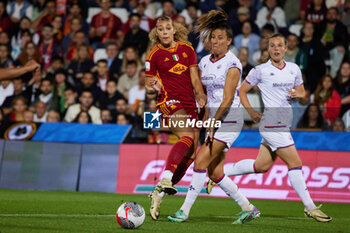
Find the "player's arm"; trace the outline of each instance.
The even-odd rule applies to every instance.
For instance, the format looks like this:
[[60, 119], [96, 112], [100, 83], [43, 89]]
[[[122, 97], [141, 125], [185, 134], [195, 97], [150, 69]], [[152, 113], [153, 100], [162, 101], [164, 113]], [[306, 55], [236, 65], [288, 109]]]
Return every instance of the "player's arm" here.
[[245, 108], [249, 114], [254, 123], [258, 123], [261, 119], [263, 115], [263, 114], [253, 109], [248, 99], [247, 94], [253, 87], [253, 86], [248, 83], [245, 80], [239, 89], [239, 94], [241, 103]]
[[0, 80], [13, 79], [18, 77], [28, 72], [30, 72], [41, 69], [40, 68], [40, 65], [33, 60], [27, 62], [25, 66], [18, 68], [8, 68], [0, 69]]
[[296, 86], [295, 85], [294, 89], [288, 91], [289, 94], [291, 98], [304, 98], [305, 94], [305, 91], [303, 83], [302, 85]]
[[195, 93], [196, 99], [198, 104], [201, 108], [205, 106], [206, 102], [206, 96], [204, 92], [202, 84], [199, 77], [198, 70], [197, 66], [191, 66], [190, 69], [190, 75], [193, 88]]

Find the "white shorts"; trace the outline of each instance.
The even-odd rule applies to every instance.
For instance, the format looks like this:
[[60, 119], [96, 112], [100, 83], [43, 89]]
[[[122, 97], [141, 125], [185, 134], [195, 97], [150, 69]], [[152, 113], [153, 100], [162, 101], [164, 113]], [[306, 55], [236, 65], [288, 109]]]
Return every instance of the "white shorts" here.
[[276, 150], [288, 147], [294, 145], [294, 141], [292, 137], [290, 132], [286, 131], [288, 132], [260, 132], [262, 139], [261, 143], [270, 147], [272, 151], [276, 151]]
[[[220, 128], [214, 133], [214, 140], [218, 141], [226, 145], [226, 148], [222, 151], [226, 152], [230, 148], [233, 143], [238, 137], [241, 131], [243, 125], [242, 123], [238, 123], [234, 121], [232, 123], [230, 122], [222, 122], [222, 124]], [[206, 135], [206, 139], [208, 136], [208, 132]]]

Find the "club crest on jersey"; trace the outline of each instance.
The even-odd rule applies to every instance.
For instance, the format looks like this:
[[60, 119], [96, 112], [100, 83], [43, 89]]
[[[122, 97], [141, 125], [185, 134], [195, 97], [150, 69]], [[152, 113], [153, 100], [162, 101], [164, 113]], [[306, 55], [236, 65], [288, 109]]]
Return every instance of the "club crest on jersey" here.
[[176, 65], [169, 70], [169, 72], [174, 73], [180, 75], [188, 69], [187, 66], [183, 65], [179, 63], [176, 64]]
[[175, 61], [179, 61], [179, 56], [176, 54], [172, 55], [172, 56]]

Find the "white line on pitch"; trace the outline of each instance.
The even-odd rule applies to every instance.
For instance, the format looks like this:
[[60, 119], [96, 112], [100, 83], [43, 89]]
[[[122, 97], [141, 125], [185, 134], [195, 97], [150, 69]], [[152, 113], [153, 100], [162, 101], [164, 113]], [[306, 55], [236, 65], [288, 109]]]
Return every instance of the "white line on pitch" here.
[[83, 214], [0, 214], [0, 217], [111, 217], [116, 215], [101, 215]]

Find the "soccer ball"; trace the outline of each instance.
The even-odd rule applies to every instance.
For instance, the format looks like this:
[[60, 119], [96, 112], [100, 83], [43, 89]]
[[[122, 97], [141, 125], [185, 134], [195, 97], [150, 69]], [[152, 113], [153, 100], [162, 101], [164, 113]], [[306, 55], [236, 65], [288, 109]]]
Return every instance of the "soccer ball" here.
[[137, 203], [135, 202], [124, 202], [118, 209], [116, 214], [116, 218], [119, 224], [122, 228], [130, 229], [134, 229], [140, 227], [143, 223], [145, 219], [145, 212], [143, 207]]

